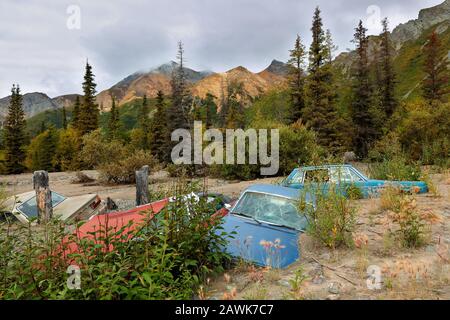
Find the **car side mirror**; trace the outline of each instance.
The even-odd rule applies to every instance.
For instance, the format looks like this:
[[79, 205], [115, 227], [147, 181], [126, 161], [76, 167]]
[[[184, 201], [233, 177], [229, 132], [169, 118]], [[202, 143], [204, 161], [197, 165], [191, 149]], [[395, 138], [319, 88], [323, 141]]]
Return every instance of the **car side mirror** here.
[[228, 203], [225, 203], [224, 206], [225, 209], [230, 210], [232, 207], [232, 205]]

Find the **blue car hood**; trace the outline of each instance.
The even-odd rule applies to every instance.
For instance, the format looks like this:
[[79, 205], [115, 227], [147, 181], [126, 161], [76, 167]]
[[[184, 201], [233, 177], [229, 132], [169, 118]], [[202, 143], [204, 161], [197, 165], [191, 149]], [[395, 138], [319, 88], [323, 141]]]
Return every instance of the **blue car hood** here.
[[299, 257], [299, 247], [298, 242], [300, 231], [284, 227], [275, 226], [264, 222], [259, 223], [251, 219], [232, 214], [227, 214], [223, 219], [222, 229], [220, 232], [224, 231], [228, 233], [235, 231], [238, 234], [234, 234], [232, 239], [229, 239], [228, 245], [224, 250], [232, 256], [243, 259], [261, 266], [269, 266], [275, 268], [284, 268], [296, 261]]

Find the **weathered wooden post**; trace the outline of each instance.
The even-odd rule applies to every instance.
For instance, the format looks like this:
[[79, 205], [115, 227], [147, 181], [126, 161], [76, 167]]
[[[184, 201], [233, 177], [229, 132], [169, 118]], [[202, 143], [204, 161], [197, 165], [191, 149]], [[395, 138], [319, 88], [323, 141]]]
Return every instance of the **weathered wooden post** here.
[[39, 171], [35, 171], [33, 175], [33, 185], [36, 193], [37, 215], [39, 224], [49, 222], [53, 215], [51, 191], [49, 187], [49, 179], [48, 172], [41, 170]]
[[137, 171], [135, 172], [136, 178], [136, 206], [137, 206], [149, 203], [148, 181], [149, 170], [149, 166], [145, 165]]

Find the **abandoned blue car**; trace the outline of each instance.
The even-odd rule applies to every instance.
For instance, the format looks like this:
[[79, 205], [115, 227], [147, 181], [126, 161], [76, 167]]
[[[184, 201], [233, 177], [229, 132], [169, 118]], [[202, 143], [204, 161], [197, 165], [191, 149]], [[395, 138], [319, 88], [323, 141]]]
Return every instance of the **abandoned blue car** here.
[[[270, 266], [276, 268], [285, 268], [299, 258], [299, 250], [298, 241], [300, 233], [304, 231], [307, 225], [307, 217], [298, 211], [298, 201], [300, 194], [299, 190], [276, 185], [264, 185], [260, 184], [251, 186], [244, 191], [229, 212], [223, 218], [223, 229], [228, 233], [236, 232], [225, 249], [231, 256], [243, 259], [261, 266]], [[312, 205], [308, 195], [305, 200]]]
[[324, 192], [328, 190], [330, 185], [334, 185], [341, 194], [348, 196], [348, 189], [351, 185], [357, 187], [361, 192], [362, 197], [366, 198], [379, 195], [382, 189], [389, 185], [397, 187], [405, 192], [424, 193], [428, 191], [427, 183], [420, 181], [398, 181], [378, 180], [370, 179], [363, 174], [353, 166], [347, 165], [332, 165], [312, 166], [302, 167], [294, 169], [282, 183], [283, 186], [298, 189], [303, 189], [306, 183], [312, 186], [320, 185]]

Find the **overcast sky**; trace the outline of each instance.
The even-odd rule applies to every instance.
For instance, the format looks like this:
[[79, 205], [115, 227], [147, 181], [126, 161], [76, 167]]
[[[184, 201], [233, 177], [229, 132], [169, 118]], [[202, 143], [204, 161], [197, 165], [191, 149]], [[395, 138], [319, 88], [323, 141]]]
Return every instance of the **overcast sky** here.
[[80, 93], [84, 64], [87, 57], [93, 66], [99, 91], [107, 88], [137, 70], [147, 70], [175, 58], [177, 40], [184, 41], [187, 66], [197, 70], [207, 69], [219, 72], [241, 65], [255, 72], [263, 69], [274, 59], [285, 61], [292, 46], [297, 33], [309, 44], [311, 20], [315, 5], [320, 6], [325, 27], [330, 29], [340, 52], [353, 47], [351, 41], [354, 28], [359, 19], [363, 20], [372, 35], [379, 32], [379, 19], [385, 16], [389, 18], [391, 27], [417, 17], [419, 10], [444, 2], [442, 0], [227, 0], [60, 0], [0, 0], [0, 96], [8, 96], [12, 83], [20, 83], [23, 93], [38, 91], [47, 93], [50, 97], [71, 93]]

